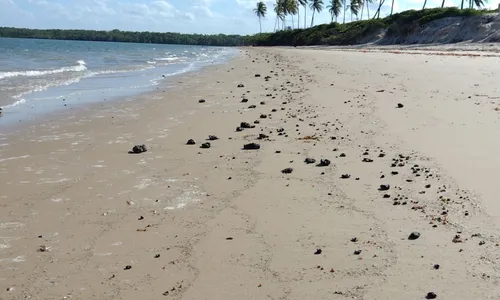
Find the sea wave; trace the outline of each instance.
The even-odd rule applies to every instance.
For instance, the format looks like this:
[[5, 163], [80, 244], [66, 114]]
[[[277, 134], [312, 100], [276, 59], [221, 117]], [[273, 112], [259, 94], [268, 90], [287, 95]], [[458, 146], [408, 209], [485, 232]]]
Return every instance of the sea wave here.
[[23, 98], [24, 99], [21, 99], [9, 105], [4, 106], [1, 108], [6, 108], [15, 107], [19, 105], [27, 103], [25, 102], [27, 101]]
[[0, 72], [0, 79], [23, 76], [26, 77], [42, 76], [47, 75], [68, 72], [81, 72], [87, 70], [86, 62], [82, 60], [78, 60], [76, 66], [65, 67], [57, 69], [45, 70], [32, 70], [24, 71], [4, 72]]
[[153, 60], [160, 61], [167, 61], [171, 62], [172, 61], [176, 61], [182, 59], [179, 57], [168, 57], [164, 58], [156, 58]]

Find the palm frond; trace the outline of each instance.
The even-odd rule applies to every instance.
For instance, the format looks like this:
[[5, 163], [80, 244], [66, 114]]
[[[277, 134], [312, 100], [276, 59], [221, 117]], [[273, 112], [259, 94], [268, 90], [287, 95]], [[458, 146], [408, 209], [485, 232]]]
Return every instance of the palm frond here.
[[330, 5], [327, 6], [328, 10], [332, 16], [338, 17], [340, 14], [342, 6], [341, 0], [331, 0]]

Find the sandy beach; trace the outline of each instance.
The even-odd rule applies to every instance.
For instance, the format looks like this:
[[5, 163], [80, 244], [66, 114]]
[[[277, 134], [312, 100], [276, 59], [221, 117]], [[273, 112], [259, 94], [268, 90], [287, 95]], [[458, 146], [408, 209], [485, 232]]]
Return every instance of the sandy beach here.
[[[156, 299], [209, 300], [278, 299], [285, 300], [322, 299], [500, 299], [498, 256], [500, 252], [500, 205], [498, 201], [500, 170], [500, 86], [498, 82], [498, 56], [454, 56], [452, 51], [433, 50], [433, 55], [340, 49], [242, 48], [238, 57], [226, 63], [173, 79], [169, 86], [143, 96], [54, 113], [43, 120], [20, 125], [0, 135], [0, 299]], [[128, 154], [134, 145], [146, 144], [148, 151], [140, 154]], [[259, 149], [243, 150], [245, 144], [258, 143]], [[210, 148], [199, 147], [208, 141]], [[196, 145], [185, 144], [192, 138]], [[219, 138], [207, 141], [212, 134]]]

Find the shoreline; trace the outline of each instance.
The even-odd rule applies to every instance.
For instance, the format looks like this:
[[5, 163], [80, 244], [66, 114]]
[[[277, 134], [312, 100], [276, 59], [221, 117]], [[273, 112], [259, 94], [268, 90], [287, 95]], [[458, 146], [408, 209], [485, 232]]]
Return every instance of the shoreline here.
[[[127, 102], [134, 101], [134, 99], [142, 99], [148, 97], [156, 97], [166, 92], [166, 89], [174, 87], [172, 86], [173, 82], [183, 81], [194, 74], [205, 71], [216, 66], [226, 64], [233, 59], [237, 58], [241, 54], [235, 53], [232, 57], [222, 62], [202, 66], [197, 69], [191, 70], [177, 74], [169, 75], [159, 81], [158, 85], [151, 86], [149, 91], [145, 91], [126, 96], [118, 96], [107, 99], [95, 101], [86, 101], [83, 103], [77, 103], [73, 107], [55, 108], [50, 111], [38, 113], [30, 119], [26, 120], [10, 120], [1, 125], [4, 133], [21, 132], [27, 129], [42, 123], [46, 120], [54, 120], [60, 118], [65, 118], [72, 114], [80, 114], [90, 111], [97, 111], [101, 108], [104, 107], [109, 109], [109, 106], [117, 105], [119, 101]], [[3, 119], [11, 118], [8, 111], [4, 109]], [[25, 116], [29, 115], [26, 111], [21, 114]], [[29, 110], [29, 108], [25, 108], [25, 110]]]
[[[13, 52], [8, 63], [8, 57], [2, 60], [5, 64], [0, 76], [1, 86], [5, 88], [1, 95], [0, 105], [4, 113], [0, 121], [0, 126], [14, 124], [21, 120], [38, 119], [53, 112], [82, 107], [88, 104], [100, 103], [138, 96], [144, 93], [148, 93], [166, 85], [163, 81], [168, 81], [178, 75], [195, 72], [207, 66], [223, 63], [238, 53], [236, 49], [217, 47], [207, 47], [164, 45], [156, 46], [136, 44], [126, 48], [118, 42], [107, 47], [100, 43], [88, 44], [87, 51], [83, 51], [84, 43], [49, 41], [35, 43], [29, 40], [18, 39], [16, 42], [6, 43], [7, 49], [27, 48], [23, 51]], [[56, 46], [64, 46], [71, 50], [60, 60], [40, 59], [40, 63], [34, 62], [31, 66], [29, 62], [35, 54], [42, 58], [52, 55]]]
[[[8, 299], [36, 298], [115, 299], [345, 299], [389, 299], [396, 294], [403, 299], [423, 299], [433, 293], [440, 299], [485, 299], [498, 297], [496, 252], [500, 243], [496, 179], [500, 174], [499, 143], [494, 139], [500, 125], [497, 109], [500, 105], [492, 58], [404, 55], [283, 48], [240, 48], [240, 55], [223, 65], [218, 65], [184, 76], [175, 88], [101, 108], [97, 106], [75, 115], [52, 119], [6, 141], [10, 145], [0, 147], [1, 198], [0, 202], [5, 213], [0, 228], [0, 291]], [[134, 155], [126, 154], [136, 144], [147, 144], [148, 152]], [[244, 144], [259, 143], [259, 150], [242, 150]], [[208, 150], [199, 147], [205, 142], [212, 144]], [[314, 158], [316, 163], [305, 164], [305, 158]], [[194, 139], [197, 145], [186, 145], [188, 139]], [[208, 141], [209, 135], [216, 135], [219, 139]]]

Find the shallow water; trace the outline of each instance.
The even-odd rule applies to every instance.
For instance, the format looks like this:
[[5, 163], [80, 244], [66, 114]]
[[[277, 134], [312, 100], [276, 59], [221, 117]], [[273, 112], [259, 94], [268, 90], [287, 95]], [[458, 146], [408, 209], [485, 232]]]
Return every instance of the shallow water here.
[[225, 61], [236, 54], [236, 50], [230, 48], [193, 46], [121, 43], [24, 39], [10, 39], [0, 38], [0, 105], [3, 109], [3, 116], [0, 120], [0, 126], [13, 121], [30, 119], [54, 110], [83, 105], [87, 103], [97, 102], [129, 96], [152, 90], [163, 80], [171, 76], [197, 70], [204, 66]]

